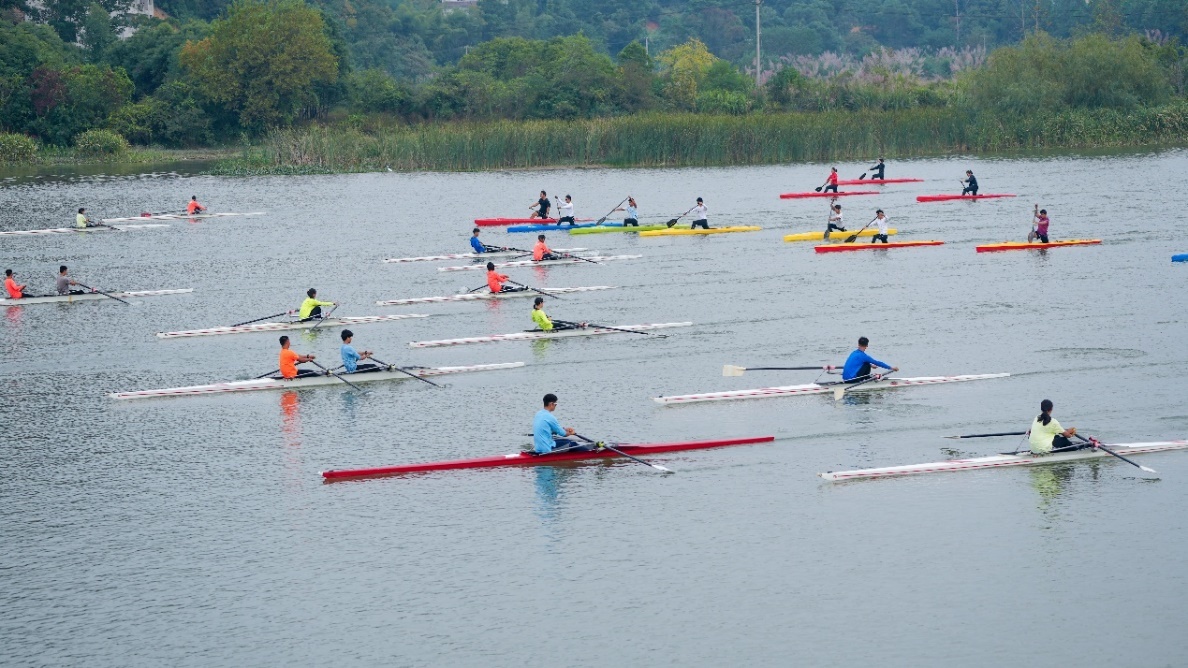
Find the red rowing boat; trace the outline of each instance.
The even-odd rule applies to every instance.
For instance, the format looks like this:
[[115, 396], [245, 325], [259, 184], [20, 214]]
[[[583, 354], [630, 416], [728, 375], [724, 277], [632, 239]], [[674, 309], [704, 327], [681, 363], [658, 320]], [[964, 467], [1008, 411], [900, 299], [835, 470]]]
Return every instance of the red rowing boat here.
[[865, 184], [876, 185], [902, 183], [924, 182], [924, 179], [914, 178], [893, 178], [891, 179], [853, 179], [839, 180], [839, 185], [867, 185]]
[[[322, 472], [322, 476], [328, 481], [430, 471], [517, 466], [533, 466], [585, 460], [609, 459], [619, 457], [618, 453], [608, 450], [589, 452], [569, 452], [541, 455], [520, 452], [504, 455], [459, 460], [355, 469], [331, 470]], [[770, 442], [774, 440], [774, 435], [727, 439], [628, 445], [614, 444], [616, 448], [630, 455], [639, 457], [670, 452]]]
[[921, 195], [916, 198], [917, 202], [933, 202], [957, 200], [976, 200], [998, 198], [1007, 198], [1016, 197], [1016, 194], [990, 194], [968, 195], [962, 195], [943, 194], [939, 195]]
[[836, 193], [830, 192], [807, 192], [785, 193], [778, 195], [782, 199], [818, 198], [825, 197], [830, 197], [864, 195], [875, 195], [882, 194], [878, 191], [841, 191]]
[[[546, 224], [556, 224], [558, 219], [550, 218], [546, 219], [536, 218], [485, 218], [473, 220], [476, 226], [505, 226], [519, 224], [531, 224], [535, 223]], [[577, 218], [574, 222], [587, 222], [595, 220], [590, 218]]]
[[821, 245], [815, 247], [815, 252], [820, 253], [865, 250], [883, 250], [895, 248], [913, 247], [920, 246], [932, 246], [943, 245], [944, 241], [934, 240], [920, 240], [918, 241], [898, 241], [887, 243], [857, 243]]

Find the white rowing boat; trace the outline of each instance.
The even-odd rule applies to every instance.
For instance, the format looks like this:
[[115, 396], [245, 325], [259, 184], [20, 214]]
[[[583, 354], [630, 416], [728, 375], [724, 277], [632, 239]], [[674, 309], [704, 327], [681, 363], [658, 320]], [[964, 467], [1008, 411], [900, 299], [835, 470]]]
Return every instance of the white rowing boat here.
[[[863, 478], [888, 477], [921, 474], [1023, 466], [1043, 465], [1108, 457], [1113, 456], [1103, 450], [1094, 448], [1064, 452], [1060, 452], [1039, 456], [1026, 452], [1018, 454], [1001, 454], [982, 457], [911, 465], [820, 473], [821, 477], [829, 481], [839, 481]], [[1138, 454], [1184, 449], [1188, 449], [1188, 440], [1102, 445], [1125, 457]]]
[[521, 332], [499, 335], [440, 340], [410, 342], [410, 347], [419, 348], [440, 347], [493, 342], [516, 341], [525, 341], [625, 333], [621, 330], [640, 332], [660, 329], [692, 326], [693, 322], [677, 322], [637, 325], [618, 325], [611, 327], [590, 326], [586, 328], [578, 329], [555, 330], [547, 332], [538, 330], [528, 330]]
[[404, 319], [430, 317], [426, 314], [402, 314], [387, 316], [338, 317], [299, 321], [267, 322], [192, 330], [169, 332], [159, 332], [155, 336], [165, 339], [247, 333], [272, 332], [306, 329], [316, 327], [327, 328], [395, 321]]
[[[667, 405], [687, 404], [699, 402], [809, 395], [832, 393], [840, 386], [844, 387], [846, 383], [836, 382], [834, 383], [814, 383], [753, 389], [657, 397], [653, 401]], [[894, 388], [922, 386], [1008, 377], [1008, 373], [904, 378], [890, 378], [853, 385], [847, 392], [855, 392]]]
[[[286, 380], [276, 376], [248, 380], [151, 390], [112, 393], [107, 395], [113, 399], [121, 400], [162, 397], [191, 396], [255, 391], [297, 389], [338, 384], [347, 387], [341, 380], [331, 375], [320, 373], [319, 375], [307, 376]], [[339, 374], [354, 384], [381, 381], [411, 379], [409, 375], [396, 369], [401, 368], [418, 377], [432, 377], [451, 374], [508, 369], [525, 366], [523, 362], [441, 367], [388, 367], [383, 370], [350, 374]]]
[[[384, 258], [383, 263], [405, 263], [431, 261], [439, 261], [465, 259], [479, 259], [501, 257], [531, 255], [531, 251], [511, 250], [507, 251], [491, 251], [483, 253], [460, 253], [417, 257], [399, 258]], [[567, 248], [563, 249], [555, 249], [556, 252], [577, 253], [590, 250], [586, 248]]]
[[142, 216], [100, 219], [102, 223], [123, 222], [128, 222], [144, 220], [197, 220], [229, 217], [252, 216], [264, 215], [267, 212], [249, 212], [245, 213], [229, 212], [223, 213], [200, 213], [196, 214], [176, 213], [161, 214]]
[[143, 224], [141, 225], [122, 225], [100, 226], [81, 228], [75, 227], [42, 229], [34, 230], [6, 231], [0, 232], [0, 236], [30, 236], [96, 232], [129, 231], [169, 227], [164, 224]]
[[[10, 299], [0, 299], [0, 306], [15, 306], [50, 303], [73, 303], [79, 301], [93, 301], [97, 300], [114, 301], [107, 296], [96, 292], [68, 295], [58, 295], [22, 298], [18, 300]], [[110, 291], [106, 294], [121, 299], [129, 299], [154, 296], [191, 293], [194, 289], [174, 289], [170, 290], [138, 291], [121, 292]]]
[[[500, 268], [528, 267], [553, 265], [592, 264], [600, 264], [606, 261], [637, 259], [644, 256], [637, 254], [632, 255], [594, 256], [585, 259], [575, 258], [568, 258], [553, 260], [546, 260], [538, 262], [532, 260], [495, 263], [495, 267]], [[437, 271], [456, 271], [485, 270], [485, 264], [475, 264], [462, 266], [439, 267]]]
[[393, 306], [414, 305], [436, 303], [507, 299], [511, 298], [539, 296], [542, 292], [550, 295], [575, 293], [611, 289], [616, 286], [588, 286], [584, 287], [552, 288], [541, 288], [533, 290], [523, 289], [498, 293], [494, 294], [484, 288], [485, 292], [466, 293], [449, 296], [414, 298], [379, 301], [375, 304], [382, 306]]

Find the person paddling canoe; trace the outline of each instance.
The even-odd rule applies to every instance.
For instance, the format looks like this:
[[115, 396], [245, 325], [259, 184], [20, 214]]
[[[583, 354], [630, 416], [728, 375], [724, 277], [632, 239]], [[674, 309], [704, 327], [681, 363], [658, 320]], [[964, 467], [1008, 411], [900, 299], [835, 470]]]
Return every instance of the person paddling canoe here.
[[592, 449], [591, 445], [581, 443], [569, 438], [575, 434], [575, 429], [561, 426], [553, 414], [558, 402], [558, 398], [555, 394], [549, 393], [543, 397], [543, 408], [535, 414], [533, 422], [534, 452], [539, 455], [560, 451], [587, 451]]
[[889, 221], [882, 209], [877, 209], [876, 214], [875, 223], [877, 224], [878, 232], [872, 236], [871, 244], [879, 242], [880, 240], [884, 243], [889, 243], [888, 235], [889, 229]]
[[708, 223], [708, 208], [704, 205], [703, 198], [699, 197], [696, 200], [696, 205], [691, 211], [694, 217], [690, 230], [699, 228], [706, 229], [711, 229]]
[[16, 283], [16, 276], [12, 269], [7, 269], [5, 273], [5, 277], [4, 286], [9, 299], [20, 299], [25, 298], [23, 291], [26, 289], [27, 285]]
[[574, 208], [571, 196], [567, 194], [564, 198], [564, 201], [558, 204], [558, 216], [557, 225], [559, 226], [564, 224], [575, 225]]
[[505, 286], [503, 283], [509, 280], [509, 276], [497, 272], [493, 262], [487, 262], [487, 285], [489, 290], [492, 294], [496, 294], [504, 292], [516, 292], [523, 289], [510, 286]]
[[844, 365], [842, 373], [842, 381], [848, 383], [862, 381], [869, 379], [872, 373], [872, 367], [879, 367], [894, 372], [900, 369], [875, 359], [866, 353], [869, 342], [868, 337], [859, 337], [857, 349], [851, 352]]
[[1038, 209], [1038, 205], [1036, 205], [1038, 210], [1034, 213], [1035, 223], [1033, 235], [1035, 240], [1045, 244], [1049, 243], [1048, 231], [1050, 222], [1046, 209]]
[[561, 257], [553, 252], [546, 242], [546, 237], [543, 233], [537, 236], [537, 241], [533, 249], [533, 260], [537, 261], [561, 259]]
[[839, 231], [843, 232], [847, 231], [843, 223], [842, 205], [838, 204], [833, 204], [831, 207], [831, 212], [828, 219], [827, 233], [835, 231]]
[[879, 158], [877, 164], [869, 169], [873, 173], [871, 178], [877, 180], [885, 180], [885, 166], [883, 158]]
[[375, 364], [369, 364], [359, 365], [359, 361], [371, 358], [372, 352], [366, 350], [359, 352], [352, 346], [353, 332], [347, 329], [342, 331], [340, 335], [342, 342], [340, 352], [344, 369], [348, 373], [358, 373], [379, 370], [379, 366]]
[[1076, 435], [1076, 428], [1065, 429], [1051, 415], [1054, 405], [1050, 399], [1041, 400], [1041, 412], [1035, 419], [1028, 433], [1031, 453], [1038, 455], [1049, 454], [1056, 450], [1067, 451], [1080, 449], [1089, 445], [1073, 443], [1068, 437]]
[[68, 267], [65, 265], [61, 265], [55, 281], [56, 291], [58, 295], [72, 295], [85, 294], [86, 290], [72, 290], [70, 286], [76, 286], [80, 284], [68, 276]]
[[627, 208], [616, 208], [615, 211], [625, 211], [626, 216], [623, 221], [623, 226], [626, 227], [634, 226], [638, 227], [639, 223], [638, 218], [638, 208], [636, 202], [633, 197], [629, 196], [627, 197]]
[[533, 211], [530, 218], [536, 218], [547, 219], [551, 208], [551, 203], [547, 196], [546, 191], [542, 190], [540, 193], [539, 199], [528, 208]]
[[587, 323], [556, 323], [545, 313], [543, 305], [544, 301], [544, 297], [536, 297], [533, 304], [532, 319], [537, 328], [541, 331], [559, 331], [563, 330], [585, 328]]
[[208, 209], [201, 205], [197, 200], [196, 195], [193, 195], [186, 208], [187, 214], [192, 215], [204, 212]]
[[290, 337], [282, 335], [279, 339], [281, 348], [278, 361], [279, 370], [282, 378], [288, 379], [292, 379], [300, 377], [318, 375], [316, 371], [310, 370], [298, 370], [296, 365], [302, 363], [310, 362], [316, 359], [316, 355], [301, 355], [290, 349]]
[[979, 186], [976, 178], [971, 170], [967, 170], [965, 173], [967, 178], [961, 181], [965, 186], [961, 194], [964, 195], [969, 194], [975, 196], [977, 196]]
[[300, 321], [305, 321], [323, 318], [322, 306], [335, 306], [335, 302], [321, 301], [317, 299], [317, 290], [311, 287], [307, 292], [307, 297], [302, 303], [298, 312], [298, 317]]
[[831, 192], [838, 193], [838, 183], [839, 179], [838, 170], [836, 167], [832, 167], [825, 186], [823, 192]]

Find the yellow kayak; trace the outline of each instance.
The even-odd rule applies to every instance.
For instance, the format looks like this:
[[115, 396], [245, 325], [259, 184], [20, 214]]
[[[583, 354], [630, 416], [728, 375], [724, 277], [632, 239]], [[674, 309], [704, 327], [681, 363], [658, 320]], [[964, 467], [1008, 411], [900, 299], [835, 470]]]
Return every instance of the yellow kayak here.
[[[824, 232], [813, 232], [797, 233], [784, 236], [784, 242], [811, 241], [819, 241], [824, 240]], [[854, 234], [854, 231], [841, 232], [834, 231], [829, 234], [829, 239], [839, 239], [843, 240]], [[872, 237], [877, 233], [877, 229], [867, 229], [857, 233], [859, 237]], [[888, 228], [888, 235], [893, 235], [897, 234], [897, 229], [893, 228]]]
[[700, 235], [741, 232], [751, 232], [763, 229], [758, 226], [736, 226], [734, 227], [724, 227], [705, 229], [681, 229], [675, 228], [660, 230], [643, 231], [638, 234], [642, 237], [663, 236], [692, 235]]

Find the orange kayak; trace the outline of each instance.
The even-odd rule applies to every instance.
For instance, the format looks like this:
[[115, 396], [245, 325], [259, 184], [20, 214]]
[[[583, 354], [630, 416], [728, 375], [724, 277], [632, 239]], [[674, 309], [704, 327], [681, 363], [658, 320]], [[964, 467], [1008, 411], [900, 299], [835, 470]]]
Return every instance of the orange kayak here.
[[1003, 242], [976, 246], [976, 252], [987, 252], [1017, 250], [1040, 250], [1054, 247], [1084, 245], [1096, 245], [1101, 244], [1101, 239], [1074, 239], [1070, 240], [1054, 241], [1048, 243], [1034, 242], [1036, 243], [1022, 242]]

